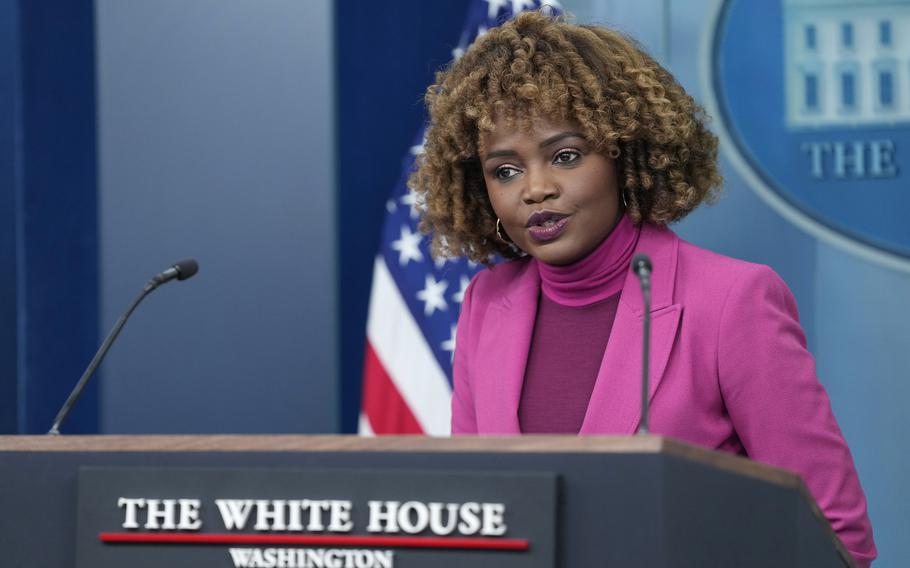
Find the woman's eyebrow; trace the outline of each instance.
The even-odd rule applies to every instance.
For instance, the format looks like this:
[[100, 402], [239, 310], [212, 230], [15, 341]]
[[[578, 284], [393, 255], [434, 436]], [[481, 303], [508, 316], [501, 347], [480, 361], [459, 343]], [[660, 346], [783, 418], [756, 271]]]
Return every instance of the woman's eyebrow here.
[[500, 157], [512, 157], [517, 156], [517, 152], [513, 150], [495, 150], [487, 154], [484, 159], [484, 162], [488, 161], [493, 158]]
[[572, 131], [557, 134], [545, 140], [539, 144], [539, 148], [544, 148], [554, 143], [562, 140], [566, 138], [571, 138], [575, 137], [584, 139], [584, 136], [580, 133]]
[[[567, 138], [579, 138], [584, 139], [584, 135], [578, 132], [572, 131], [557, 134], [548, 138], [540, 143], [539, 146], [541, 149]], [[493, 158], [502, 157], [512, 157], [517, 156], [517, 152], [513, 150], [504, 149], [492, 151], [485, 156], [484, 161], [485, 162]]]

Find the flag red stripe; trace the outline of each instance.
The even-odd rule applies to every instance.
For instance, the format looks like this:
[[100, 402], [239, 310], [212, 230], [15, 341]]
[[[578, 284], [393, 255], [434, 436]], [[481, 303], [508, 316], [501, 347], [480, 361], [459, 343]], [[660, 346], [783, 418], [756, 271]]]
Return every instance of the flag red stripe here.
[[104, 543], [151, 543], [174, 544], [260, 544], [291, 545], [361, 546], [370, 547], [407, 548], [469, 549], [525, 551], [529, 549], [529, 541], [524, 539], [463, 538], [352, 536], [335, 535], [331, 536], [300, 535], [250, 534], [198, 534], [176, 533], [123, 533], [101, 532], [98, 538]]
[[369, 420], [374, 433], [378, 435], [389, 434], [424, 434], [423, 429], [415, 417], [412, 411], [399, 392], [393, 380], [388, 374], [376, 354], [369, 340], [367, 340], [364, 364], [363, 398], [362, 407]]

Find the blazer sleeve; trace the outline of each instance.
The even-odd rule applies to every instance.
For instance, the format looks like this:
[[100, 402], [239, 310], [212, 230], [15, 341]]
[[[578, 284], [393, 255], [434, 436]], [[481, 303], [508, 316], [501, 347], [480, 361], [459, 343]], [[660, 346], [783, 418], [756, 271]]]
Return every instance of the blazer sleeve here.
[[453, 435], [465, 435], [476, 434], [478, 430], [477, 426], [469, 360], [471, 348], [469, 333], [472, 323], [473, 292], [477, 278], [476, 276], [467, 288], [463, 297], [456, 332], [456, 340], [453, 364], [453, 390], [451, 414], [452, 418], [451, 429]]
[[753, 459], [793, 471], [799, 474], [843, 543], [861, 566], [868, 566], [877, 555], [866, 503], [850, 451], [835, 420], [827, 394], [817, 378], [814, 358], [807, 350], [804, 332], [799, 324], [795, 300], [782, 279], [767, 266], [751, 265], [740, 273], [729, 290], [722, 309], [719, 328], [717, 364], [721, 390], [732, 423], [748, 455]]

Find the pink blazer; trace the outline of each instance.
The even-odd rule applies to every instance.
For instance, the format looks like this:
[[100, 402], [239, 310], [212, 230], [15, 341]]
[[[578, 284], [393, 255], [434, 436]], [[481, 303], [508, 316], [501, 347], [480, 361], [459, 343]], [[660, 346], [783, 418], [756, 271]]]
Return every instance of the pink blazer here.
[[[807, 350], [794, 299], [784, 282], [769, 268], [715, 254], [680, 240], [671, 230], [644, 224], [636, 250], [650, 255], [653, 263], [650, 374], [650, 432], [736, 454], [800, 473], [836, 532], [861, 566], [867, 566], [876, 555], [866, 503], [849, 450], [832, 413], [828, 396], [816, 377], [814, 359]], [[452, 411], [452, 434], [519, 435], [518, 409], [540, 289], [540, 279], [535, 259], [524, 258], [479, 272], [465, 294], [457, 330]], [[608, 343], [581, 430], [582, 435], [634, 433], [640, 420], [642, 327], [642, 299], [637, 280], [630, 272], [626, 279]]]

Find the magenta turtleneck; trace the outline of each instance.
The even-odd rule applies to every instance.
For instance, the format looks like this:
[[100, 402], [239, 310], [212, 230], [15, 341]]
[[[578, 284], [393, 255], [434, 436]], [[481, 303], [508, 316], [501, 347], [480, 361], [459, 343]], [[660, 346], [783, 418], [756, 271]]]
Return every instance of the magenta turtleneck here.
[[586, 256], [572, 264], [560, 266], [534, 261], [540, 274], [543, 293], [561, 305], [574, 307], [587, 305], [604, 299], [620, 291], [627, 273], [632, 256], [638, 241], [639, 229], [626, 215], [622, 215], [616, 225], [604, 241]]
[[589, 254], [573, 264], [562, 266], [550, 265], [534, 260], [541, 278], [541, 292], [519, 409], [519, 422], [523, 433], [579, 433], [609, 337], [628, 267], [638, 241], [639, 229], [624, 214], [606, 239]]

